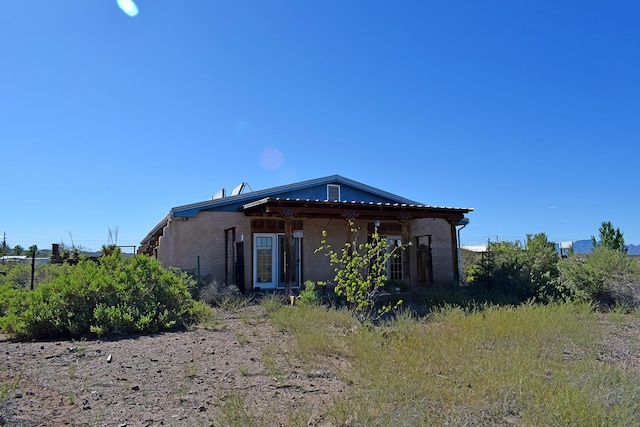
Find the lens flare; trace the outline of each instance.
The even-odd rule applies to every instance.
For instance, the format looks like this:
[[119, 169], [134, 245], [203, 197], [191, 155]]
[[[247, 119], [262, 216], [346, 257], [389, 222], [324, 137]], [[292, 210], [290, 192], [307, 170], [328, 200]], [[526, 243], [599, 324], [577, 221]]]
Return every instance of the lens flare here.
[[138, 13], [138, 9], [136, 5], [133, 0], [117, 0], [117, 3], [121, 10], [129, 16], [132, 17], [136, 16]]
[[260, 156], [260, 163], [262, 167], [266, 170], [271, 172], [277, 170], [283, 165], [284, 161], [284, 157], [281, 151], [274, 147], [269, 147], [264, 149]]

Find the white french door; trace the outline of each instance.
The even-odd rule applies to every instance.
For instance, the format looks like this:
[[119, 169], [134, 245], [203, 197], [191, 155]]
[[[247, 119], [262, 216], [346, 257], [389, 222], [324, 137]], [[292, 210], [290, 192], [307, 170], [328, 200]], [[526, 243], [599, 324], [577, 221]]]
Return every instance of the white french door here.
[[267, 288], [276, 288], [276, 262], [274, 262], [276, 258], [276, 251], [277, 243], [275, 234], [261, 233], [255, 233], [254, 238], [253, 264], [254, 278], [253, 282], [254, 287]]
[[[286, 268], [285, 235], [280, 233], [255, 233], [253, 245], [253, 286], [264, 289], [285, 288], [285, 284]], [[292, 287], [298, 287], [300, 283], [300, 238], [294, 237], [291, 247], [292, 252], [291, 261], [293, 263], [292, 270]]]

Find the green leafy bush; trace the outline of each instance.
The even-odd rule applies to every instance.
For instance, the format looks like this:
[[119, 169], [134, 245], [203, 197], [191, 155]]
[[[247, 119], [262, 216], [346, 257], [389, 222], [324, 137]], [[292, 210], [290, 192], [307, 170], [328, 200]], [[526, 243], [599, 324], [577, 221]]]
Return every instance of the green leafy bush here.
[[615, 303], [616, 286], [621, 283], [634, 282], [638, 280], [638, 270], [637, 265], [627, 253], [620, 250], [607, 248], [606, 246], [596, 246], [589, 255], [573, 257], [566, 261], [559, 264], [560, 277], [558, 286], [562, 288], [564, 293], [577, 300], [600, 301], [609, 300], [609, 302]]
[[559, 258], [553, 243], [549, 241], [545, 233], [528, 234], [524, 247], [520, 241], [510, 242], [491, 242], [485, 255], [479, 262], [466, 269], [466, 273], [472, 285], [484, 287], [496, 299], [509, 303], [519, 303], [535, 297], [554, 284], [559, 274], [558, 267]]
[[195, 282], [183, 272], [162, 268], [156, 259], [141, 255], [127, 258], [118, 251], [101, 258], [99, 264], [89, 260], [81, 260], [76, 266], [64, 269], [51, 282], [41, 285], [34, 291], [28, 292], [11, 285], [0, 287], [0, 328], [20, 339], [86, 336], [91, 334], [102, 335], [113, 333], [123, 334], [156, 331], [170, 328], [190, 317], [194, 302], [188, 290]]
[[350, 222], [351, 232], [352, 237], [339, 251], [335, 251], [326, 240], [327, 232], [323, 231], [323, 239], [320, 246], [315, 252], [324, 252], [329, 259], [330, 265], [334, 267], [334, 291], [339, 296], [344, 296], [355, 317], [362, 323], [378, 320], [382, 315], [400, 307], [403, 301], [399, 300], [394, 305], [386, 304], [381, 307], [377, 305], [378, 300], [383, 294], [387, 279], [387, 263], [398, 255], [397, 251], [405, 250], [409, 243], [398, 246], [391, 246], [385, 237], [380, 236], [376, 228], [366, 242], [362, 243], [358, 242], [359, 229]]
[[315, 282], [309, 280], [305, 281], [304, 285], [300, 292], [298, 299], [298, 304], [301, 305], [310, 306], [317, 305], [321, 304], [321, 300], [317, 286], [320, 285]]
[[[24, 288], [30, 288], [31, 280], [31, 262], [27, 263], [12, 263], [0, 264], [0, 284], [9, 283]], [[68, 265], [36, 264], [34, 272], [34, 286], [36, 287], [41, 283], [49, 282], [63, 270]]]

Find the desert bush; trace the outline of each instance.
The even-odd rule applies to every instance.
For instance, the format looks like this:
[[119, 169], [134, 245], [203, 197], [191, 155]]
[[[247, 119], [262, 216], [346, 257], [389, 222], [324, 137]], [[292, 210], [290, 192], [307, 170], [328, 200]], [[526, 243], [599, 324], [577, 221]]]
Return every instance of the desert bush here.
[[194, 301], [193, 305], [190, 310], [190, 318], [191, 322], [195, 323], [199, 323], [207, 321], [212, 317], [213, 313], [211, 306], [205, 302], [201, 300], [196, 300], [198, 301]]
[[626, 252], [601, 246], [595, 246], [591, 253], [585, 256], [573, 256], [569, 260], [561, 262], [559, 266], [560, 275], [557, 287], [562, 289], [563, 295], [567, 295], [572, 299], [593, 301], [602, 305], [614, 305], [620, 302], [637, 306], [640, 302], [638, 286], [639, 275], [638, 266]]
[[553, 243], [549, 241], [544, 233], [528, 234], [524, 247], [520, 241], [510, 242], [491, 242], [485, 255], [480, 262], [467, 268], [465, 272], [472, 285], [483, 287], [491, 294], [490, 298], [495, 301], [510, 303], [521, 303], [540, 294], [542, 290], [552, 285], [558, 276], [558, 263], [560, 259]]
[[[9, 283], [16, 285], [20, 288], [30, 288], [31, 280], [31, 263], [7, 263], [3, 265], [0, 264], [0, 284]], [[34, 287], [37, 287], [41, 283], [52, 281], [67, 265], [36, 264], [34, 274]]]
[[221, 280], [213, 279], [204, 284], [199, 290], [198, 295], [200, 300], [201, 300], [212, 306], [218, 306], [229, 305], [230, 301], [243, 297], [237, 286], [228, 284]]
[[299, 295], [298, 300], [298, 305], [317, 305], [321, 304], [321, 300], [320, 295], [318, 288], [318, 284], [315, 282], [309, 280], [304, 283]]
[[144, 332], [152, 332], [173, 327], [192, 316], [193, 300], [187, 290], [195, 284], [192, 279], [181, 271], [164, 269], [155, 259], [141, 255], [128, 258], [123, 257], [118, 250], [111, 255], [102, 257], [99, 264], [89, 260], [82, 260], [75, 266], [66, 268], [49, 283], [42, 284], [34, 291], [24, 291], [8, 284], [0, 289], [0, 305], [2, 312], [0, 327], [4, 331], [22, 339], [61, 337], [73, 337], [114, 333], [122, 334]]

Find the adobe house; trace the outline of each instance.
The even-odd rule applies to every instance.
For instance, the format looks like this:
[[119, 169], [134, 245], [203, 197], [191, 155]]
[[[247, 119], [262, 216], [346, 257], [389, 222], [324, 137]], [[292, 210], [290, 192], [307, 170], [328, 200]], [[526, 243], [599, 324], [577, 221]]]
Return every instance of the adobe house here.
[[411, 242], [410, 246], [388, 264], [388, 279], [401, 282], [414, 289], [432, 286], [453, 286], [459, 282], [458, 248], [458, 225], [464, 226], [469, 221], [464, 215], [473, 208], [433, 207], [336, 175], [262, 190], [243, 193], [243, 184], [226, 197], [223, 191], [210, 200], [172, 208], [142, 241], [139, 252], [157, 257], [165, 267], [175, 267], [236, 285], [243, 291], [285, 288], [288, 282], [294, 288], [308, 280], [332, 281], [334, 273], [325, 254], [314, 252], [320, 245], [323, 229], [327, 232], [326, 240], [336, 250], [340, 250], [346, 241], [353, 238], [350, 223], [358, 229], [358, 241], [363, 242], [375, 229], [393, 245]]

